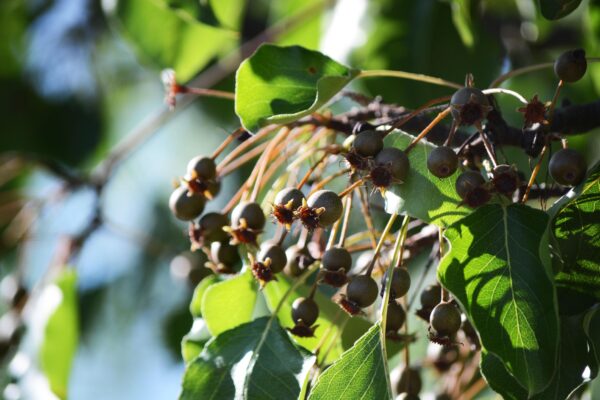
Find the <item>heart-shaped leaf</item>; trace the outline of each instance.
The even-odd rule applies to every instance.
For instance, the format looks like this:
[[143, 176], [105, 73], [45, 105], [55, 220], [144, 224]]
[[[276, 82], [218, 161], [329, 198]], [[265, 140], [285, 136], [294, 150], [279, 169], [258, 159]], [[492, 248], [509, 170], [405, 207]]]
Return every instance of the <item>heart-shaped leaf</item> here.
[[539, 247], [547, 226], [548, 217], [545, 213], [522, 205], [513, 205], [506, 207], [499, 205], [488, 205], [481, 208], [446, 229], [446, 234], [451, 246], [449, 253], [443, 259], [438, 270], [438, 278], [460, 303], [479, 333], [484, 347], [500, 358], [508, 370], [531, 395], [540, 392], [548, 385], [554, 374], [557, 357], [558, 333], [558, 322], [555, 289], [546, 269], [539, 258]]
[[251, 321], [257, 297], [258, 285], [252, 275], [250, 270], [228, 280], [211, 285], [205, 292], [202, 298], [201, 313], [211, 334], [216, 336], [225, 331], [233, 328], [241, 324]]
[[552, 224], [552, 230], [558, 253], [556, 259], [559, 270], [556, 276], [557, 285], [588, 294], [600, 300], [600, 211], [600, 162], [591, 169], [586, 181], [568, 193], [556, 203], [564, 204], [555, 215]]
[[388, 379], [385, 364], [385, 355], [383, 351], [379, 324], [375, 324], [356, 342], [352, 348], [344, 353], [339, 360], [320, 375], [310, 393], [309, 400], [352, 400], [357, 399], [372, 400], [391, 399], [392, 397], [387, 383]]
[[242, 124], [248, 131], [253, 132], [268, 124], [282, 124], [294, 121], [315, 111], [325, 104], [357, 75], [359, 71], [347, 67], [316, 51], [308, 50], [299, 46], [281, 47], [273, 45], [262, 45], [254, 54], [243, 62], [237, 70], [236, 79], [235, 110]]
[[[411, 151], [408, 155], [410, 163], [410, 170], [404, 183], [394, 185], [385, 193], [386, 207], [386, 212], [400, 214], [407, 213], [411, 216], [439, 226], [447, 226], [460, 219], [472, 211], [472, 210], [464, 206], [458, 206], [461, 201], [455, 189], [455, 184], [458, 172], [449, 177], [441, 179], [431, 174], [427, 168], [427, 159], [429, 154], [436, 146], [425, 141], [421, 140]], [[385, 141], [386, 145], [404, 150], [415, 137], [403, 132], [397, 131], [386, 137]]]
[[300, 392], [305, 376], [314, 362], [314, 356], [305, 351], [294, 346], [287, 334], [279, 325], [276, 318], [263, 317], [222, 333], [208, 342], [198, 357], [187, 366], [183, 381], [182, 400], [211, 399], [227, 400], [232, 399], [262, 400], [266, 398], [296, 399]]
[[581, 4], [582, 0], [539, 0], [539, 5], [542, 16], [547, 19], [552, 20], [560, 19], [565, 17], [572, 12]]

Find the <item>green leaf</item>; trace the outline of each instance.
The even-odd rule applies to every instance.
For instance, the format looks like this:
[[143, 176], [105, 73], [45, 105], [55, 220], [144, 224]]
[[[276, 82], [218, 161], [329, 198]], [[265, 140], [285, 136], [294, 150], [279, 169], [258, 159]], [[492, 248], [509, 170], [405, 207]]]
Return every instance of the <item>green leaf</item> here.
[[189, 364], [184, 376], [181, 399], [217, 399], [222, 400], [243, 398], [248, 400], [273, 398], [280, 399], [297, 399], [305, 376], [314, 363], [314, 357], [305, 351], [294, 346], [287, 334], [279, 325], [276, 318], [263, 317], [223, 333], [208, 342], [199, 356]]
[[600, 211], [600, 162], [591, 169], [586, 181], [565, 195], [563, 199], [558, 200], [562, 204], [566, 198], [570, 200], [558, 211], [552, 223], [553, 237], [559, 252], [557, 259], [560, 270], [556, 276], [557, 286], [564, 286], [585, 293], [600, 299]]
[[176, 71], [178, 81], [184, 82], [190, 79], [213, 59], [224, 52], [235, 47], [238, 41], [238, 34], [229, 30], [212, 26], [200, 22], [184, 11], [169, 8], [165, 2], [160, 0], [118, 0], [116, 12], [125, 34], [134, 44], [142, 55], [160, 68], [172, 68]]
[[508, 370], [531, 395], [542, 391], [549, 383], [554, 373], [557, 358], [558, 332], [557, 310], [554, 287], [539, 256], [539, 246], [547, 226], [547, 214], [522, 205], [513, 205], [506, 207], [499, 205], [486, 205], [446, 229], [446, 235], [452, 248], [439, 265], [438, 278], [460, 303], [479, 333], [484, 347], [500, 358]]
[[181, 347], [182, 357], [186, 364], [196, 358], [200, 353], [206, 342], [212, 338], [205, 322], [202, 318], [195, 318], [192, 326], [189, 332], [184, 336], [181, 342]]
[[303, 13], [309, 8], [313, 8], [310, 18], [304, 20], [302, 24], [297, 24], [291, 28], [284, 31], [277, 37], [276, 42], [279, 46], [299, 45], [306, 48], [314, 50], [318, 50], [320, 46], [322, 37], [325, 31], [323, 21], [326, 7], [317, 12], [314, 7], [319, 3], [323, 5], [322, 0], [287, 0], [285, 1], [276, 1], [270, 2], [269, 18], [270, 24], [275, 24], [286, 18]]
[[[541, 392], [532, 397], [531, 400], [565, 399], [569, 398], [570, 394], [584, 383], [582, 376], [583, 372], [590, 364], [591, 356], [587, 344], [587, 340], [583, 329], [582, 316], [561, 317], [561, 338], [558, 365], [550, 385]], [[528, 398], [525, 390], [506, 369], [499, 358], [489, 353], [483, 352], [481, 364], [482, 373], [492, 388], [506, 399], [519, 399]]]
[[202, 298], [201, 309], [201, 313], [211, 334], [216, 336], [225, 331], [247, 322], [251, 321], [257, 297], [258, 284], [253, 277], [250, 270], [228, 280], [211, 285], [206, 291]]
[[563, 18], [571, 13], [580, 5], [582, 0], [540, 0], [538, 1], [541, 13], [543, 17], [549, 20], [554, 20]]
[[473, 46], [474, 42], [474, 38], [470, 10], [470, 0], [455, 0], [450, 2], [452, 13], [452, 19], [457, 31], [459, 34], [464, 45], [469, 48]]
[[195, 318], [201, 318], [202, 316], [201, 306], [203, 297], [207, 289], [214, 284], [222, 281], [224, 279], [219, 275], [209, 275], [200, 281], [194, 290], [193, 296], [190, 305], [190, 311], [191, 315]]
[[356, 399], [373, 400], [391, 399], [392, 395], [387, 384], [387, 380], [379, 324], [374, 324], [355, 344], [352, 348], [344, 353], [341, 358], [319, 376], [309, 396], [309, 400], [329, 399], [341, 400], [345, 399], [352, 400]]
[[[340, 339], [342, 333], [341, 328], [349, 318], [343, 310], [329, 298], [318, 291], [315, 294], [314, 299], [319, 306], [319, 317], [315, 323], [318, 327], [315, 332], [315, 336], [311, 338], [303, 338], [294, 336], [294, 340], [300, 345], [313, 353], [320, 345], [323, 350], [319, 352], [319, 362], [331, 363], [338, 358], [344, 350], [343, 343]], [[269, 309], [273, 311], [277, 306], [283, 296], [289, 289], [292, 284], [288, 277], [282, 275], [277, 277], [278, 281], [272, 281], [267, 284], [262, 291]], [[299, 285], [281, 306], [277, 315], [282, 326], [291, 328], [294, 324], [291, 317], [291, 305], [296, 298], [308, 296], [310, 289], [307, 285]], [[326, 356], [324, 360], [321, 357]]]
[[210, 5], [216, 17], [223, 26], [238, 31], [241, 24], [246, 2], [245, 0], [209, 0]]
[[66, 269], [45, 291], [42, 295], [44, 306], [53, 306], [54, 310], [47, 322], [44, 334], [44, 338], [39, 355], [42, 372], [46, 375], [52, 391], [61, 399], [67, 398], [69, 376], [79, 340], [79, 328], [77, 286], [77, 275], [73, 269]]
[[[464, 206], [458, 206], [461, 201], [455, 189], [455, 181], [459, 174], [458, 172], [447, 178], [441, 179], [431, 174], [427, 167], [427, 156], [436, 147], [422, 139], [409, 153], [410, 171], [404, 183], [392, 186], [385, 194], [386, 212], [400, 214], [407, 213], [411, 216], [439, 226], [446, 226], [452, 224], [471, 212], [472, 210]], [[403, 132], [396, 131], [385, 138], [386, 145], [404, 150], [415, 137]]]
[[255, 53], [241, 64], [237, 71], [236, 79], [235, 110], [245, 128], [253, 133], [267, 124], [282, 124], [292, 122], [317, 110], [324, 105], [356, 76], [359, 71], [344, 66], [324, 55], [298, 46], [282, 47], [271, 45], [262, 45]]

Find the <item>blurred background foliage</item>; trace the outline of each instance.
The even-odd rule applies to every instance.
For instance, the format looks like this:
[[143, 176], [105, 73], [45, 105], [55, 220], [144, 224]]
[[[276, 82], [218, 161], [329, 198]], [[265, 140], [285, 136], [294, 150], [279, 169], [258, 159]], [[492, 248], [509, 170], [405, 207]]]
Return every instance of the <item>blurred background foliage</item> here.
[[[193, 155], [210, 153], [239, 124], [228, 100], [201, 99], [161, 125], [118, 164], [101, 191], [87, 178], [97, 176], [98, 166], [125, 137], [150, 116], [164, 111], [160, 69], [174, 68], [180, 81], [207, 77], [203, 71], [219, 71], [220, 78], [210, 82], [219, 89], [233, 90], [235, 65], [226, 62], [237, 54], [240, 44], [256, 38], [319, 49], [339, 61], [363, 69], [395, 69], [428, 74], [459, 82], [471, 71], [478, 86], [486, 86], [501, 73], [514, 68], [550, 60], [567, 48], [584, 47], [590, 56], [600, 56], [600, 0], [585, 1], [566, 17], [554, 22], [542, 17], [539, 5], [531, 0], [342, 0], [336, 1], [310, 0], [3, 0], [0, 4], [0, 274], [0, 294], [0, 385], [6, 398], [52, 398], [27, 355], [31, 340], [20, 340], [19, 350], [14, 345], [24, 332], [11, 309], [15, 278], [30, 292], [37, 293], [54, 274], [67, 238], [79, 236], [100, 209], [103, 223], [89, 235], [72, 263], [77, 275], [75, 317], [62, 320], [80, 324], [70, 378], [61, 398], [164, 399], [177, 396], [184, 367], [179, 342], [193, 322], [188, 310], [193, 287], [183, 269], [169, 269], [170, 260], [188, 247], [185, 224], [174, 221], [165, 204], [173, 181]], [[448, 93], [442, 89], [404, 80], [370, 79], [355, 85], [353, 89], [408, 107], [416, 107], [427, 100]], [[507, 83], [529, 98], [538, 93], [544, 100], [552, 97], [556, 82], [550, 68]], [[600, 92], [600, 66], [596, 62], [584, 79], [564, 89], [564, 97], [575, 104], [596, 100]], [[584, 151], [591, 165], [600, 153], [596, 132], [572, 139], [572, 145]], [[243, 170], [226, 181], [220, 196], [209, 206], [219, 211], [248, 172]], [[519, 125], [514, 101], [499, 99], [508, 120]], [[74, 335], [56, 335], [49, 345], [67, 349]], [[546, 18], [555, 16], [557, 1], [542, 1]], [[85, 184], [65, 185], [65, 176], [85, 177]], [[284, 22], [296, 21], [291, 30]]]

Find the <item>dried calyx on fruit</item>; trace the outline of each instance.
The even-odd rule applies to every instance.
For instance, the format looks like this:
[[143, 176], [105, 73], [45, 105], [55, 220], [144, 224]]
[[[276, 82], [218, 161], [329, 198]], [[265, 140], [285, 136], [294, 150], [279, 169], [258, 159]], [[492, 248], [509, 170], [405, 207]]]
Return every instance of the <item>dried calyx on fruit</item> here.
[[271, 267], [272, 263], [271, 258], [266, 258], [263, 260], [256, 260], [252, 254], [248, 254], [248, 258], [251, 266], [251, 271], [253, 275], [258, 281], [260, 285], [261, 290], [267, 283], [273, 280], [277, 280], [275, 273]]
[[570, 50], [563, 53], [557, 58], [554, 64], [554, 71], [557, 77], [562, 81], [571, 83], [580, 80], [585, 75], [587, 68], [587, 63], [585, 51], [582, 49], [576, 49], [574, 50]]
[[457, 307], [454, 304], [446, 302], [442, 302], [433, 309], [430, 316], [429, 339], [433, 342], [446, 345], [453, 343], [453, 337], [460, 328], [461, 326], [461, 314]]
[[347, 286], [345, 295], [341, 295], [338, 302], [343, 309], [350, 315], [355, 315], [361, 312], [363, 308], [370, 306], [375, 302], [378, 294], [378, 287], [376, 282], [371, 276], [365, 275], [357, 275], [351, 279]]
[[314, 332], [318, 325], [314, 325], [319, 315], [319, 309], [317, 303], [310, 297], [306, 298], [302, 297], [295, 300], [292, 305], [291, 315], [295, 326], [287, 329], [293, 334], [300, 337], [314, 337]]
[[223, 228], [231, 234], [233, 243], [242, 243], [256, 245], [257, 237], [262, 231], [266, 222], [265, 214], [259, 204], [255, 202], [242, 202], [236, 206], [232, 212], [231, 219], [231, 226]]
[[222, 229], [228, 225], [228, 218], [223, 214], [214, 212], [210, 212], [203, 215], [197, 223], [190, 223], [189, 235], [192, 246], [192, 249], [197, 249], [209, 245], [213, 242], [220, 242], [228, 240], [229, 235]]
[[459, 160], [458, 157], [452, 148], [444, 146], [440, 146], [435, 148], [429, 155], [427, 159], [427, 168], [433, 175], [439, 178], [445, 178], [451, 176], [457, 169]]
[[549, 164], [549, 172], [553, 179], [558, 183], [565, 186], [575, 186], [583, 181], [585, 177], [587, 169], [587, 165], [582, 155], [575, 150], [567, 148], [557, 151], [551, 158]]
[[462, 125], [473, 125], [478, 123], [486, 117], [491, 108], [485, 94], [479, 89], [472, 87], [464, 87], [455, 92], [450, 100], [451, 112], [453, 117], [457, 124]]
[[320, 190], [309, 196], [308, 200], [303, 201], [303, 204], [296, 210], [295, 214], [302, 222], [306, 229], [312, 230], [318, 227], [327, 227], [331, 225], [341, 217], [343, 210], [343, 205], [341, 199], [335, 192], [327, 190]]
[[187, 173], [184, 179], [184, 181], [192, 193], [200, 194], [211, 200], [220, 190], [220, 183], [217, 179], [216, 164], [212, 158], [204, 156], [198, 156], [190, 160], [187, 167]]
[[534, 95], [534, 96], [525, 106], [518, 109], [517, 111], [523, 113], [524, 121], [524, 127], [527, 128], [535, 124], [547, 124], [546, 118], [546, 114], [547, 108], [545, 104], [538, 99], [538, 95]]
[[402, 150], [391, 147], [385, 147], [375, 156], [374, 165], [371, 169], [369, 176], [374, 185], [380, 189], [384, 189], [395, 183], [403, 183], [407, 177], [410, 167], [409, 160], [407, 156]]
[[488, 190], [485, 186], [486, 182], [482, 175], [478, 172], [469, 170], [460, 174], [455, 183], [455, 188], [458, 195], [463, 199], [463, 203], [470, 207], [475, 208], [485, 204], [490, 200], [491, 196]]
[[321, 264], [323, 269], [321, 273], [323, 282], [335, 287], [342, 287], [347, 281], [347, 273], [350, 269], [352, 265], [352, 259], [350, 253], [344, 247], [332, 247], [324, 252], [321, 260]]
[[516, 169], [512, 166], [506, 164], [502, 164], [495, 167], [492, 172], [492, 178], [491, 182], [495, 191], [510, 197], [515, 191], [519, 187], [520, 181], [519, 175]]
[[272, 214], [276, 221], [285, 226], [289, 230], [293, 222], [296, 218], [295, 211], [302, 206], [305, 199], [304, 194], [298, 189], [294, 187], [289, 187], [278, 192], [275, 198], [273, 206]]

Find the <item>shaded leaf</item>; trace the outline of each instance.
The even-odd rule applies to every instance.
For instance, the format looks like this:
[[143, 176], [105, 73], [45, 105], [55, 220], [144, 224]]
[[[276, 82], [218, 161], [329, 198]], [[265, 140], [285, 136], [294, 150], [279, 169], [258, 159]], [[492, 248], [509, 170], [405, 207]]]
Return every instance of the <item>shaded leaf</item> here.
[[[409, 152], [410, 170], [404, 183], [393, 185], [385, 194], [386, 212], [399, 214], [407, 213], [411, 216], [439, 226], [448, 226], [471, 212], [470, 208], [458, 205], [461, 201], [455, 189], [455, 183], [459, 173], [455, 172], [452, 176], [442, 179], [431, 174], [427, 167], [427, 158], [429, 154], [436, 146], [422, 140]], [[403, 132], [397, 131], [386, 137], [385, 141], [386, 145], [404, 150], [414, 137]]]
[[178, 80], [184, 82], [191, 78], [219, 54], [236, 46], [238, 39], [238, 33], [199, 22], [184, 11], [169, 8], [165, 2], [160, 0], [119, 0], [117, 4], [116, 13], [121, 23], [126, 36], [130, 39], [142, 55], [160, 68], [174, 68]]
[[554, 20], [564, 18], [572, 12], [581, 4], [582, 0], [539, 0], [538, 3], [539, 3], [540, 11], [543, 17], [550, 20]]
[[183, 338], [181, 342], [181, 351], [183, 360], [187, 364], [198, 356], [205, 344], [211, 337], [210, 333], [204, 320], [200, 318], [196, 318], [194, 321], [190, 330]]
[[593, 353], [595, 359], [596, 367], [596, 374], [597, 372], [597, 367], [600, 366], [600, 305], [596, 305], [595, 307], [588, 312], [585, 316], [583, 323], [583, 328], [586, 335], [589, 341], [590, 347]]
[[309, 400], [327, 399], [338, 400], [346, 399], [350, 400], [359, 399], [371, 400], [391, 399], [392, 395], [387, 384], [387, 375], [382, 347], [379, 323], [375, 324], [358, 340], [352, 348], [344, 353], [339, 360], [320, 375], [310, 393]]
[[282, 47], [271, 45], [262, 45], [254, 54], [243, 62], [237, 70], [236, 79], [235, 110], [245, 128], [253, 133], [267, 124], [281, 124], [294, 121], [315, 111], [325, 104], [357, 75], [359, 71], [344, 66], [324, 55], [298, 46]]
[[547, 214], [522, 205], [501, 206], [488, 204], [446, 229], [446, 235], [452, 248], [442, 261], [438, 270], [438, 278], [460, 303], [479, 333], [483, 347], [500, 358], [507, 369], [531, 395], [542, 391], [549, 383], [554, 373], [557, 358], [558, 328], [557, 310], [554, 287], [540, 258], [538, 250], [547, 225]]
[[559, 200], [558, 204], [565, 204], [556, 214], [552, 223], [552, 230], [558, 253], [556, 260], [560, 269], [556, 276], [557, 285], [566, 287], [595, 297], [600, 300], [600, 211], [600, 162], [592, 168], [585, 182], [569, 192]]
[[474, 43], [474, 38], [470, 10], [470, 0], [455, 0], [450, 3], [452, 10], [452, 19], [464, 45], [467, 47], [472, 47]]
[[211, 285], [202, 296], [201, 313], [211, 334], [216, 336], [225, 331], [250, 321], [252, 317], [257, 297], [258, 285], [249, 270], [228, 280]]
[[501, 361], [497, 356], [482, 349], [480, 366], [482, 374], [490, 387], [499, 394], [506, 400], [519, 400], [526, 399], [528, 396], [527, 392], [506, 369]]
[[53, 284], [46, 288], [40, 299], [44, 306], [55, 308], [46, 324], [43, 341], [39, 354], [42, 372], [46, 375], [52, 391], [61, 399], [67, 398], [69, 376], [79, 340], [79, 328], [77, 286], [77, 276], [75, 271], [67, 268], [56, 280]]
[[194, 290], [193, 296], [190, 305], [190, 311], [191, 315], [195, 318], [200, 318], [202, 315], [201, 309], [202, 301], [204, 295], [206, 291], [210, 286], [223, 280], [222, 276], [216, 275], [209, 275], [200, 281]]
[[294, 346], [286, 333], [279, 325], [276, 318], [264, 317], [222, 333], [208, 342], [198, 357], [189, 364], [184, 376], [181, 399], [258, 399], [262, 400], [266, 398], [289, 399], [297, 398], [306, 374], [314, 362], [314, 357], [305, 351]]
[[[294, 340], [303, 347], [312, 352], [320, 345], [323, 350], [319, 354], [319, 362], [331, 363], [339, 357], [345, 349], [343, 343], [340, 339], [342, 333], [340, 329], [349, 318], [343, 310], [329, 298], [317, 291], [314, 298], [319, 307], [319, 316], [315, 324], [319, 326], [315, 331], [315, 337], [309, 338], [304, 338], [293, 336]], [[271, 311], [275, 309], [283, 296], [287, 292], [291, 285], [290, 279], [286, 276], [280, 275], [277, 281], [269, 282], [262, 291], [268, 306]], [[310, 288], [306, 285], [300, 285], [295, 290], [286, 300], [279, 309], [277, 316], [282, 326], [286, 328], [291, 328], [294, 324], [291, 317], [291, 305], [296, 298], [309, 296]], [[320, 359], [325, 355], [325, 360]]]
[[223, 26], [236, 31], [240, 29], [241, 24], [246, 2], [245, 0], [208, 0], [215, 16]]

